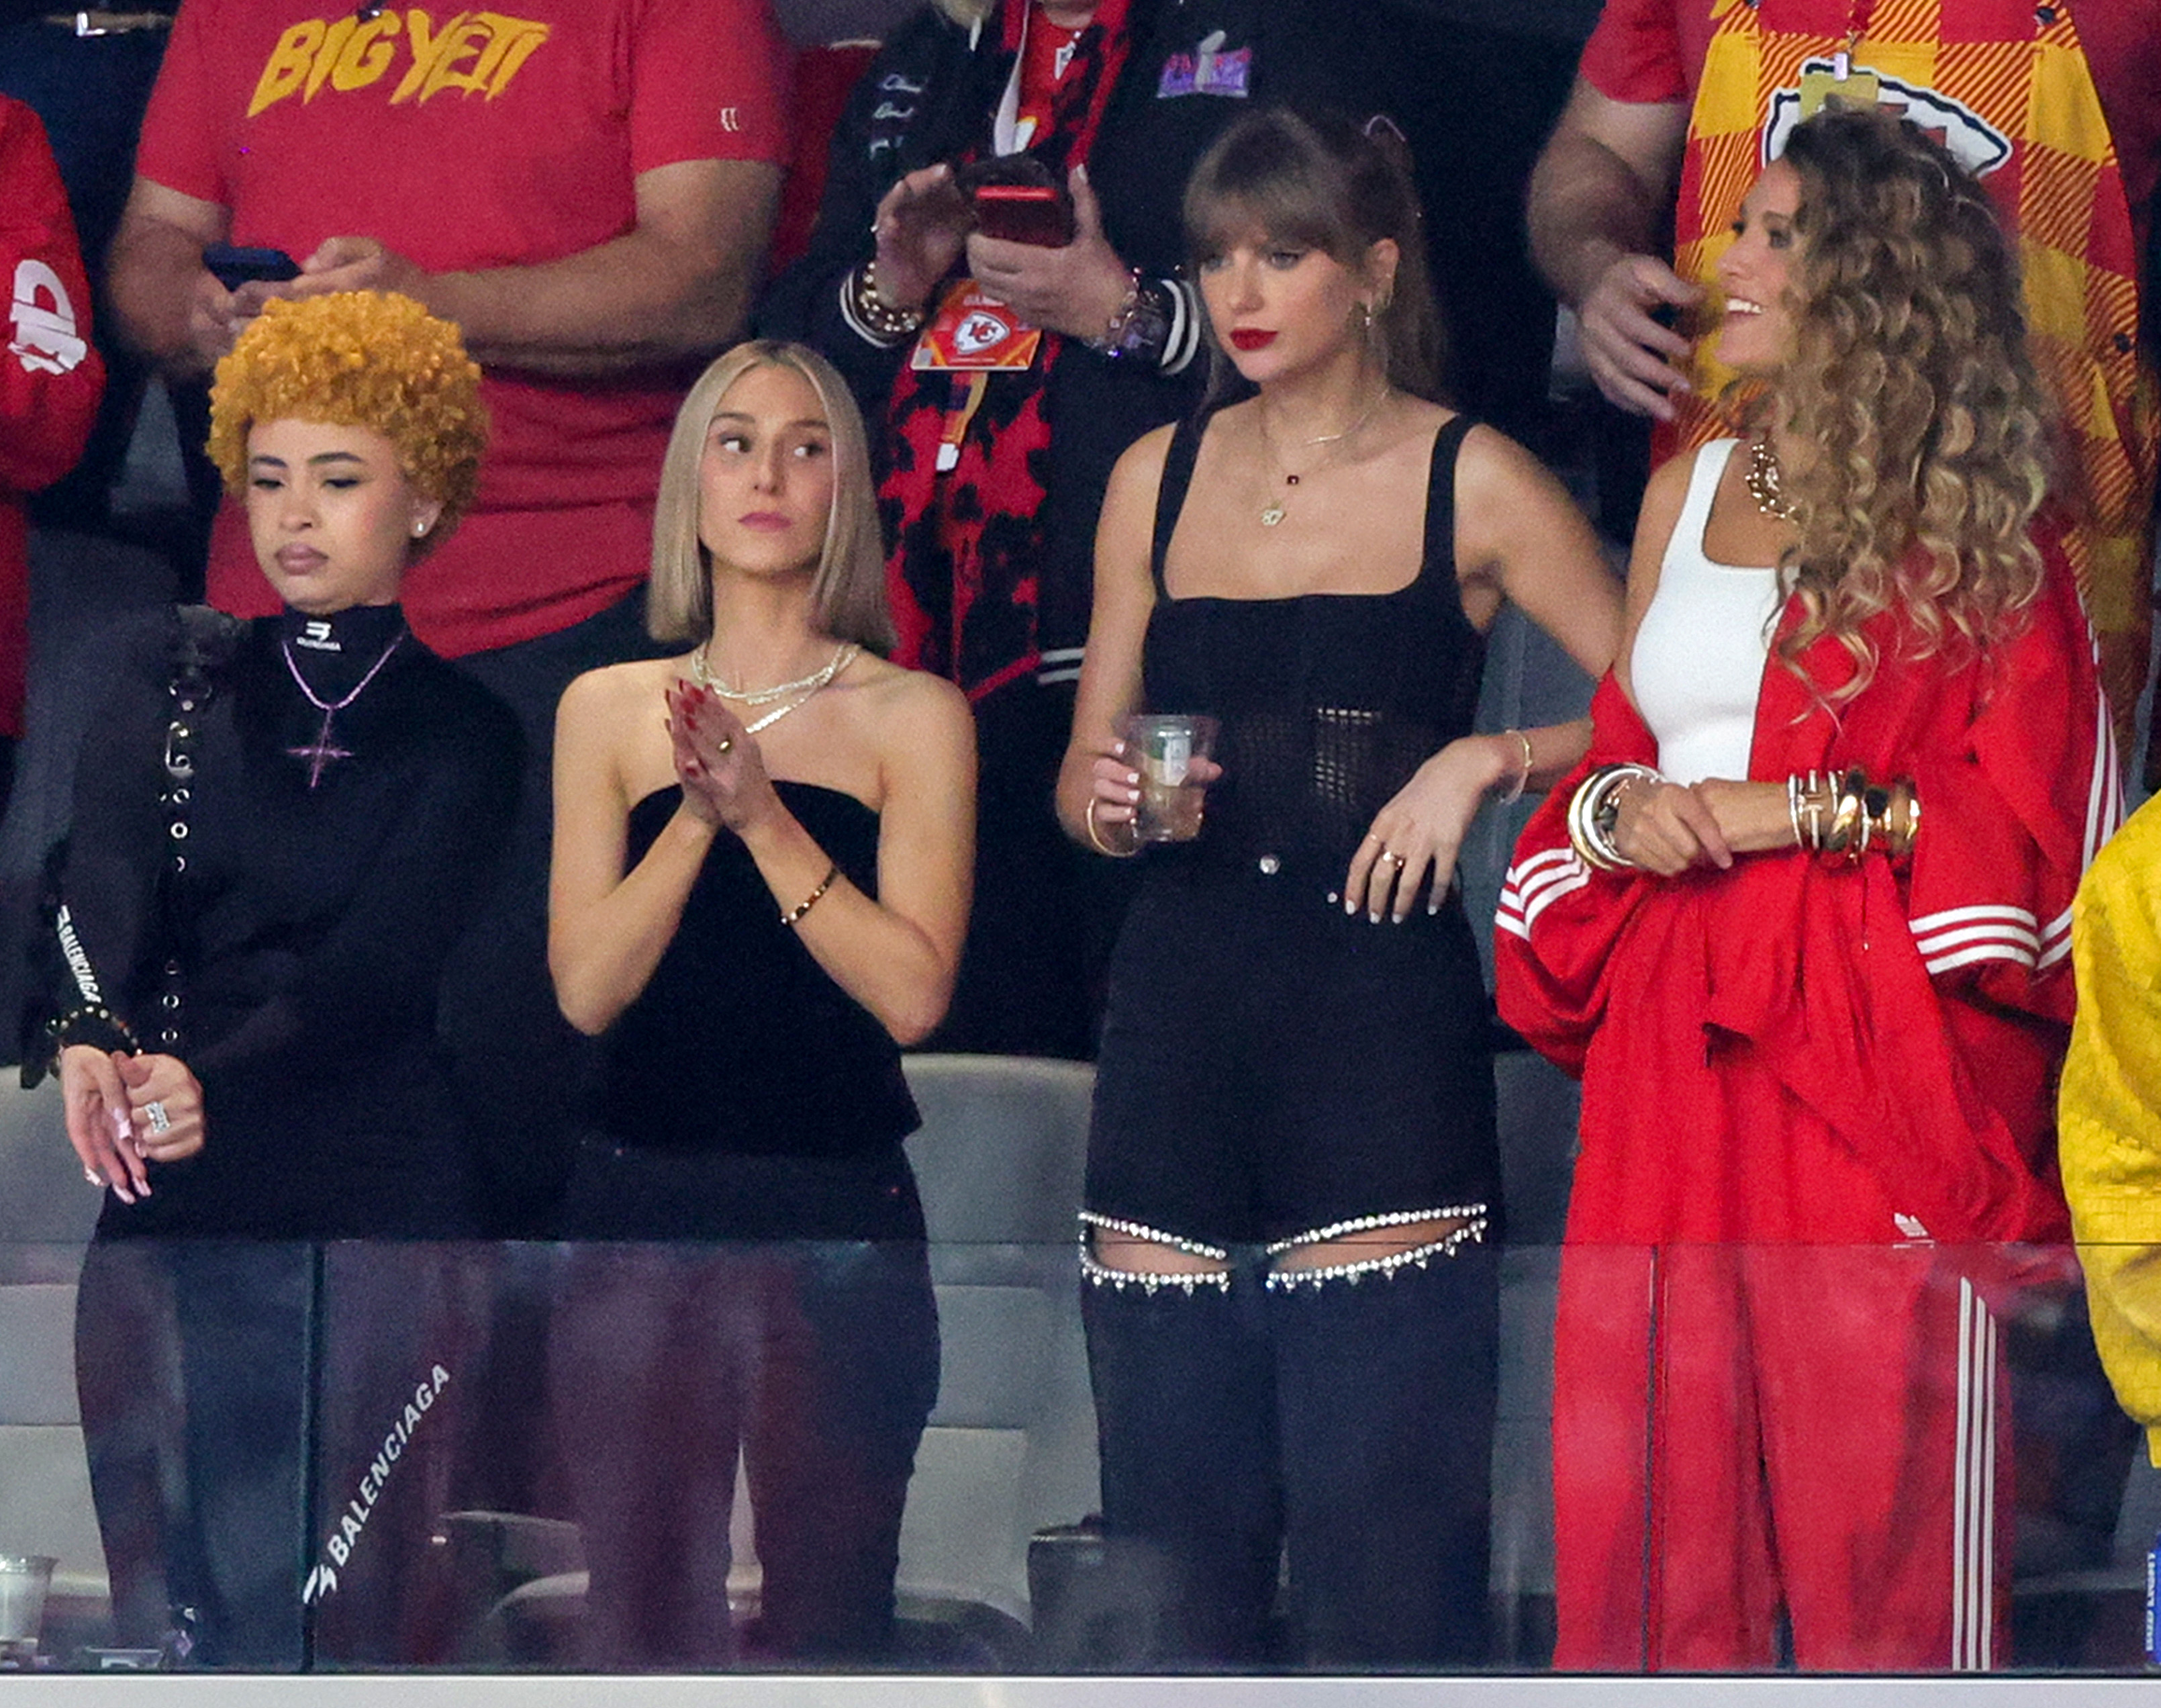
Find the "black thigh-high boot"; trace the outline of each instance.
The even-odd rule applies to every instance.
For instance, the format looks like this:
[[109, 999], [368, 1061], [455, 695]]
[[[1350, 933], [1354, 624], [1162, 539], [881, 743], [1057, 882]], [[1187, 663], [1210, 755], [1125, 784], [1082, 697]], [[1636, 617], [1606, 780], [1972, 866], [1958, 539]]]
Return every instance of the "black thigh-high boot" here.
[[1266, 1625], [1275, 1599], [1282, 1532], [1273, 1382], [1258, 1280], [1242, 1275], [1231, 1286], [1125, 1284], [1092, 1278], [1084, 1284], [1083, 1305], [1099, 1434], [1106, 1539], [1112, 1559], [1132, 1586], [1135, 1653], [1103, 1660], [1138, 1669], [1253, 1665], [1266, 1660]]
[[1468, 1244], [1454, 1258], [1438, 1255], [1393, 1270], [1289, 1284], [1279, 1272], [1267, 1301], [1277, 1350], [1290, 1586], [1295, 1631], [1305, 1664], [1325, 1668], [1480, 1666], [1486, 1660], [1492, 1450], [1497, 1361], [1497, 1252]]

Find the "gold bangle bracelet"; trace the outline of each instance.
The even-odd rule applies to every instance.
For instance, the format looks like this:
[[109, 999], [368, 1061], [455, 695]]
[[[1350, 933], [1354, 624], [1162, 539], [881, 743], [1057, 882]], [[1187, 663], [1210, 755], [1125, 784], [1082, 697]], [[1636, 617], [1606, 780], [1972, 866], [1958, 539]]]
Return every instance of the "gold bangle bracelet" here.
[[1512, 805], [1520, 799], [1527, 790], [1535, 763], [1535, 753], [1528, 737], [1521, 728], [1511, 728], [1503, 734], [1513, 737], [1521, 745], [1521, 764], [1511, 787], [1497, 798], [1499, 805]]
[[1107, 857], [1120, 859], [1134, 857], [1140, 851], [1138, 846], [1122, 850], [1112, 847], [1104, 839], [1096, 816], [1097, 798], [1091, 794], [1084, 810], [1084, 825], [1087, 840], [1096, 851]]

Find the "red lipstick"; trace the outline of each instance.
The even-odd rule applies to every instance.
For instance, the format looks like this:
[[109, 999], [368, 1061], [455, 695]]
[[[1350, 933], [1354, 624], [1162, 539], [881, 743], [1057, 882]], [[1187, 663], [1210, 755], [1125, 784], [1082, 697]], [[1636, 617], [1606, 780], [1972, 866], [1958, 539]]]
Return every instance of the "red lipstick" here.
[[1243, 351], [1257, 351], [1266, 347], [1275, 341], [1278, 335], [1276, 331], [1252, 328], [1235, 329], [1230, 335], [1230, 341], [1235, 349]]

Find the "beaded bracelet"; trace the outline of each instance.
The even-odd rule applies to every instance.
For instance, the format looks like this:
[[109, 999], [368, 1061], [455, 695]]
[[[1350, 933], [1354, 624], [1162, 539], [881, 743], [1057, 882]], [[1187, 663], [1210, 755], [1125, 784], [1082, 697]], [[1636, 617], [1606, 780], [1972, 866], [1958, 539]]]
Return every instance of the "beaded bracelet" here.
[[928, 318], [924, 310], [898, 308], [884, 299], [877, 289], [877, 264], [874, 257], [864, 262], [849, 278], [850, 305], [864, 328], [878, 338], [894, 342], [916, 333]]

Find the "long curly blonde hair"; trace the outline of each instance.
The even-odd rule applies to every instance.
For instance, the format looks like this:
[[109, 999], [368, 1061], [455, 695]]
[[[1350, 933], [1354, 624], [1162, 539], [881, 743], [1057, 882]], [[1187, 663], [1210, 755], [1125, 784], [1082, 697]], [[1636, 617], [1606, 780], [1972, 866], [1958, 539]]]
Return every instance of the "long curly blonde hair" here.
[[404, 473], [419, 492], [443, 505], [442, 515], [421, 549], [431, 549], [446, 535], [473, 501], [488, 431], [487, 415], [479, 397], [481, 371], [465, 350], [457, 328], [401, 294], [347, 292], [268, 302], [216, 369], [207, 451], [232, 494], [247, 490], [248, 431], [256, 422], [291, 418], [371, 430], [392, 442]]
[[1832, 697], [1846, 700], [1867, 685], [1878, 662], [1863, 627], [1885, 610], [1901, 609], [1917, 633], [1916, 654], [1964, 661], [2017, 632], [2042, 584], [2042, 560], [2028, 531], [2050, 488], [2048, 413], [2028, 350], [2017, 261], [1986, 192], [1942, 146], [1889, 112], [1831, 107], [1794, 128], [1783, 156], [1799, 176], [1792, 354], [1764, 408], [1778, 413], [1790, 444], [1802, 447], [1784, 476], [1799, 536], [1786, 567], [1804, 615], [1778, 646], [1789, 668], [1823, 634], [1836, 636], [1855, 658], [1857, 674]]

